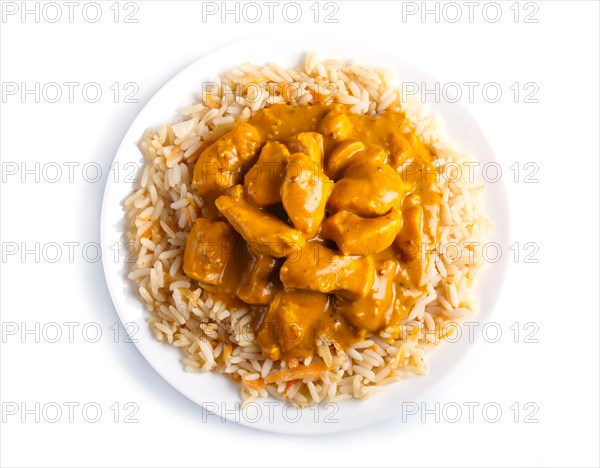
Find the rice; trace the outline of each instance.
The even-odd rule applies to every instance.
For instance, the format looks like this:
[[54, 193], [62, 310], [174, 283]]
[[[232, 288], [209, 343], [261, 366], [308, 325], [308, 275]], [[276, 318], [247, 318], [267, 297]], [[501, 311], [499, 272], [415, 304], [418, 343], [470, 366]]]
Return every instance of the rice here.
[[375, 115], [389, 109], [402, 110], [417, 134], [434, 152], [440, 172], [449, 167], [448, 175], [455, 175], [451, 167], [468, 159], [447, 142], [439, 116], [432, 115], [420, 102], [402, 99], [398, 81], [389, 71], [352, 62], [321, 61], [315, 53], [308, 53], [303, 65], [287, 70], [275, 64], [261, 66], [245, 63], [221, 76], [216, 94], [205, 93], [201, 100], [182, 110], [178, 122], [146, 132], [140, 145], [145, 160], [140, 182], [124, 204], [129, 222], [128, 237], [136, 246], [137, 257], [128, 277], [137, 284], [142, 301], [150, 312], [148, 323], [158, 340], [172, 344], [182, 350], [184, 369], [193, 372], [213, 371], [229, 375], [239, 382], [244, 403], [269, 395], [303, 407], [323, 401], [339, 401], [370, 396], [375, 386], [384, 386], [410, 376], [427, 373], [423, 355], [448, 335], [459, 319], [472, 314], [476, 307], [469, 293], [482, 260], [480, 250], [470, 249], [474, 254], [451, 259], [443, 246], [451, 242], [465, 250], [470, 242], [478, 241], [488, 223], [481, 213], [481, 187], [474, 187], [464, 178], [442, 177], [437, 185], [442, 199], [438, 217], [440, 237], [433, 253], [434, 260], [423, 265], [422, 278], [428, 289], [400, 324], [342, 351], [323, 339], [318, 346], [318, 356], [330, 367], [320, 378], [270, 382], [263, 388], [253, 388], [252, 382], [267, 378], [287, 368], [286, 364], [263, 357], [255, 341], [251, 313], [246, 309], [229, 311], [184, 274], [182, 264], [185, 241], [203, 203], [191, 188], [194, 165], [204, 144], [226, 133], [235, 122], [248, 119], [253, 113], [271, 103], [278, 102], [299, 105], [315, 102], [335, 102], [349, 105], [353, 112]]

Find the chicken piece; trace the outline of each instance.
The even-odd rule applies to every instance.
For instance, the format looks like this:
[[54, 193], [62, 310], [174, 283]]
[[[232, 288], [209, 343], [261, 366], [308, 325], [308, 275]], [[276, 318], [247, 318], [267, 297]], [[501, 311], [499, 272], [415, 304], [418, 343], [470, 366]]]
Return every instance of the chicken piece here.
[[313, 354], [318, 332], [314, 326], [327, 310], [329, 300], [327, 295], [315, 292], [282, 290], [277, 292], [266, 313], [257, 331], [257, 340], [265, 356], [273, 360], [281, 359], [284, 354], [288, 361], [303, 359]]
[[215, 201], [217, 208], [249, 245], [250, 251], [279, 258], [291, 254], [304, 246], [305, 240], [302, 233], [289, 226], [275, 215], [261, 210], [242, 199], [237, 199], [224, 194]]
[[321, 172], [320, 167], [308, 156], [302, 153], [296, 153], [290, 157], [286, 170], [286, 174], [282, 184], [281, 193], [283, 206], [288, 216], [296, 228], [309, 237], [313, 237], [317, 232], [325, 215], [325, 209], [328, 197], [333, 187], [333, 183]]
[[257, 305], [261, 305], [268, 304], [272, 298], [275, 286], [272, 275], [277, 266], [278, 262], [275, 258], [259, 254], [255, 254], [254, 259], [250, 262], [248, 271], [246, 272], [245, 277], [238, 290], [237, 295], [241, 300], [248, 304]]
[[323, 138], [322, 134], [315, 132], [303, 132], [292, 137], [287, 140], [287, 145], [291, 153], [303, 153], [307, 155], [316, 163], [320, 166], [322, 165], [323, 157]]
[[335, 185], [329, 198], [327, 207], [329, 211], [334, 213], [344, 210], [362, 216], [379, 216], [384, 215], [401, 203], [403, 197], [410, 188], [409, 184], [404, 182], [398, 173], [387, 164], [371, 162], [361, 162], [351, 165], [346, 169], [342, 178]]
[[332, 137], [334, 140], [339, 141], [345, 140], [351, 137], [354, 131], [353, 125], [348, 116], [341, 112], [336, 108], [329, 112], [321, 122], [320, 127], [321, 132]]
[[395, 274], [398, 266], [397, 262], [393, 260], [389, 260], [380, 264], [376, 267], [373, 285], [367, 296], [357, 301], [352, 301], [336, 300], [335, 305], [337, 311], [353, 325], [361, 330], [366, 330], [372, 332], [376, 332], [386, 327], [393, 311], [393, 304], [395, 296], [394, 281]]
[[414, 137], [412, 139], [410, 134], [406, 135], [399, 132], [394, 132], [389, 136], [390, 160], [390, 165], [397, 170], [404, 164], [409, 161], [414, 161], [415, 157], [413, 145], [411, 144], [411, 140], [415, 140], [416, 136], [413, 132]]
[[[427, 161], [433, 159], [433, 154], [431, 150], [418, 136], [415, 132], [406, 133], [394, 132], [390, 135], [388, 142], [390, 151], [389, 164], [397, 171], [405, 164], [409, 163], [408, 174], [416, 173], [415, 169], [420, 169], [422, 166], [421, 161]], [[421, 174], [417, 173], [416, 176], [421, 178]]]
[[237, 124], [232, 130], [220, 138], [203, 151], [195, 165], [193, 176], [193, 186], [201, 197], [215, 198], [224, 193], [229, 188], [239, 183], [243, 172], [252, 164], [263, 142], [263, 138], [257, 128], [247, 123], [243, 122]]
[[243, 186], [238, 184], [228, 189], [225, 194], [236, 200], [240, 200], [243, 199], [244, 195], [244, 191]]
[[281, 202], [281, 186], [284, 176], [286, 162], [290, 155], [287, 147], [280, 143], [270, 141], [265, 144], [255, 165], [251, 167], [244, 177], [244, 190], [246, 198], [258, 206], [266, 206], [275, 204]]
[[280, 279], [285, 287], [310, 290], [325, 293], [331, 293], [350, 300], [357, 300], [365, 296], [372, 287], [374, 272], [374, 263], [372, 257], [350, 256], [340, 255], [315, 241], [310, 241], [295, 255], [287, 259], [282, 266], [280, 272]]
[[351, 164], [372, 162], [373, 163], [386, 163], [387, 158], [387, 154], [384, 149], [376, 145], [370, 145], [366, 147], [360, 142], [356, 140], [349, 140], [341, 143], [332, 151], [327, 162], [325, 169], [327, 175], [334, 179], [338, 179]]
[[385, 250], [393, 243], [400, 229], [402, 220], [400, 210], [392, 209], [387, 215], [374, 218], [363, 218], [346, 211], [341, 211], [331, 216], [325, 220], [321, 233], [322, 237], [335, 241], [340, 251], [345, 255], [369, 255]]
[[184, 252], [183, 269], [186, 275], [193, 279], [205, 284], [220, 285], [223, 279], [223, 275], [232, 255], [235, 251], [239, 239], [230, 225], [222, 221], [210, 221], [198, 217], [187, 238]]
[[404, 198], [402, 206], [402, 226], [394, 242], [401, 254], [403, 262], [411, 262], [418, 259], [421, 251], [423, 235], [423, 210], [418, 196], [411, 194]]
[[355, 140], [346, 140], [337, 145], [331, 152], [328, 157], [324, 169], [325, 172], [330, 178], [335, 179], [339, 177], [355, 155], [365, 149], [365, 145], [361, 141]]

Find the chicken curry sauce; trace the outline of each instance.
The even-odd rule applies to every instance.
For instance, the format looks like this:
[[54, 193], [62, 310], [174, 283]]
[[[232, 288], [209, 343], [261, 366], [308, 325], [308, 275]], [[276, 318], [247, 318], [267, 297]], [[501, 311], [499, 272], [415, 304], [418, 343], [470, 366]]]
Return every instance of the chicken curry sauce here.
[[407, 315], [415, 301], [425, 293], [421, 278], [428, 245], [436, 240], [437, 217], [440, 195], [435, 183], [434, 154], [408, 126], [404, 113], [389, 110], [376, 117], [354, 114], [340, 104], [318, 104], [303, 106], [276, 104], [258, 111], [249, 121], [236, 123], [232, 130], [203, 149], [194, 168], [193, 186], [202, 201], [202, 213], [193, 226], [186, 242], [183, 267], [186, 274], [199, 282], [206, 292], [230, 308], [249, 307], [253, 311], [256, 339], [266, 357], [287, 362], [290, 368], [315, 353], [318, 340], [326, 339], [342, 349], [365, 339], [366, 335], [396, 325]]

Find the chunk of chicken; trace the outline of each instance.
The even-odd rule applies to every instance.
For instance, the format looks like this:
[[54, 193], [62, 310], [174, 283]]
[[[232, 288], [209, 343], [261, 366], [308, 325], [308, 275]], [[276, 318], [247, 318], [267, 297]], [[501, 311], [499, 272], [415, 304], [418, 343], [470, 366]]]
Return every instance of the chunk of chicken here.
[[387, 159], [387, 154], [385, 150], [379, 146], [375, 145], [370, 145], [366, 147], [360, 142], [353, 140], [349, 140], [339, 144], [331, 153], [328, 159], [325, 171], [327, 175], [334, 179], [339, 179], [344, 172], [351, 164], [364, 163], [386, 163]]
[[183, 269], [186, 275], [202, 283], [216, 285], [221, 284], [223, 275], [232, 255], [235, 251], [238, 239], [233, 229], [226, 223], [222, 221], [210, 221], [198, 217], [187, 238], [184, 252]]
[[374, 218], [364, 218], [346, 211], [341, 211], [331, 216], [325, 220], [321, 233], [324, 238], [335, 241], [340, 251], [345, 255], [368, 255], [383, 251], [393, 243], [400, 229], [402, 220], [400, 210], [392, 209], [387, 215]]
[[303, 132], [292, 137], [287, 140], [287, 145], [291, 153], [303, 153], [307, 155], [316, 163], [320, 166], [323, 160], [323, 138], [322, 134], [315, 132]]
[[423, 239], [423, 210], [418, 196], [411, 194], [406, 197], [402, 205], [402, 226], [395, 240], [395, 244], [401, 252], [403, 262], [411, 262], [418, 259], [420, 255]]
[[[420, 169], [422, 166], [421, 161], [426, 161], [431, 160], [433, 155], [431, 150], [418, 136], [415, 132], [405, 133], [395, 132], [390, 135], [388, 142], [390, 152], [390, 156], [388, 162], [398, 172], [403, 165], [408, 164], [407, 174], [410, 176], [416, 172], [415, 169]], [[428, 174], [423, 175], [419, 173], [415, 176], [420, 177], [420, 181], [424, 181]], [[436, 173], [431, 172], [432, 176]]]
[[296, 228], [309, 237], [313, 237], [317, 232], [325, 215], [325, 209], [328, 197], [333, 187], [333, 183], [320, 171], [320, 166], [308, 156], [302, 153], [296, 153], [289, 158], [281, 191], [283, 207]]
[[292, 256], [285, 261], [280, 270], [280, 278], [285, 287], [290, 288], [303, 289], [334, 294], [352, 300], [356, 300], [366, 296], [373, 283], [374, 263], [372, 257], [350, 256], [340, 255], [315, 241], [309, 241], [297, 255]]
[[386, 327], [393, 311], [393, 304], [395, 295], [394, 280], [395, 275], [398, 265], [396, 261], [389, 260], [377, 265], [373, 285], [367, 296], [357, 301], [351, 301], [337, 300], [335, 304], [337, 310], [353, 325], [359, 329], [372, 332], [376, 332]]
[[327, 114], [320, 124], [320, 128], [321, 132], [332, 137], [334, 140], [339, 141], [345, 140], [351, 137], [354, 131], [353, 125], [348, 116], [336, 109], [334, 109]]
[[328, 296], [320, 293], [306, 291], [288, 290], [282, 290], [277, 292], [266, 313], [258, 329], [257, 340], [264, 354], [272, 360], [279, 360], [284, 353], [289, 360], [298, 360], [312, 355], [317, 337], [318, 330], [314, 330], [314, 325], [324, 314], [328, 306]]
[[397, 172], [385, 163], [363, 162], [349, 165], [344, 173], [343, 178], [336, 182], [328, 201], [328, 210], [334, 213], [339, 211], [346, 210], [361, 216], [378, 216], [385, 215], [394, 207], [399, 206], [404, 196], [410, 188], [409, 184], [405, 183]]
[[344, 170], [349, 164], [351, 160], [355, 157], [357, 153], [364, 151], [365, 146], [361, 141], [355, 140], [346, 140], [337, 145], [331, 152], [324, 167], [325, 172], [330, 178], [337, 179], [342, 174]]
[[253, 259], [249, 265], [249, 270], [246, 272], [245, 277], [238, 290], [237, 295], [241, 300], [248, 304], [261, 305], [268, 304], [273, 297], [275, 285], [272, 275], [278, 264], [277, 259], [265, 255], [255, 254]]
[[247, 123], [243, 122], [237, 124], [232, 130], [220, 138], [203, 151], [195, 165], [193, 176], [193, 186], [201, 197], [214, 198], [224, 193], [229, 188], [239, 183], [243, 172], [252, 164], [263, 142], [263, 138], [257, 128]]
[[251, 251], [276, 257], [283, 257], [299, 250], [304, 246], [305, 240], [301, 232], [289, 226], [279, 218], [252, 205], [242, 199], [236, 199], [227, 195], [223, 195], [214, 202], [221, 213], [249, 245]]
[[259, 206], [265, 206], [275, 204], [281, 202], [281, 186], [284, 176], [286, 162], [290, 155], [287, 147], [280, 143], [276, 142], [267, 142], [263, 147], [256, 163], [249, 170], [246, 174], [244, 180], [244, 190], [246, 198]]

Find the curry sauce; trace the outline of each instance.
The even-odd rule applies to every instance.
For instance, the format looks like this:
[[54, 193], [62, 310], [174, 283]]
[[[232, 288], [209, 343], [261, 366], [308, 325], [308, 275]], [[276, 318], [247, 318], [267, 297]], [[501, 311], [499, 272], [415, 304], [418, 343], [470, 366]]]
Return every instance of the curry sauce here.
[[376, 117], [354, 114], [343, 105], [319, 104], [300, 106], [276, 104], [259, 111], [248, 121], [235, 124], [232, 130], [206, 147], [199, 156], [194, 169], [193, 186], [203, 202], [202, 212], [189, 233], [184, 254], [184, 271], [216, 299], [230, 308], [250, 307], [254, 315], [257, 341], [266, 357], [284, 360], [293, 368], [301, 360], [314, 354], [319, 341], [327, 340], [342, 349], [364, 339], [366, 335], [399, 324], [424, 291], [421, 281], [422, 264], [428, 260], [427, 246], [435, 242], [440, 195], [435, 183], [434, 153], [410, 128], [403, 112], [387, 111]]

